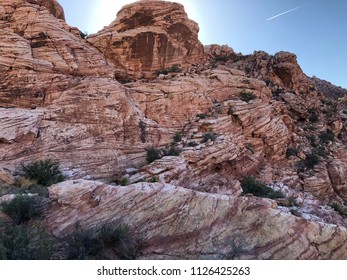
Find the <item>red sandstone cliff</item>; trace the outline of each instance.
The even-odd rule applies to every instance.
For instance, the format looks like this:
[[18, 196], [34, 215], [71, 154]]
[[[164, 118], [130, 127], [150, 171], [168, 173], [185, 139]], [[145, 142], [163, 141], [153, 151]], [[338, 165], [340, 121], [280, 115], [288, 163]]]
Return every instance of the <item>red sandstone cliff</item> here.
[[[330, 207], [333, 202], [345, 208], [344, 202], [347, 197], [346, 117], [343, 106], [337, 101], [327, 101], [317, 87], [302, 71], [294, 54], [282, 52], [272, 56], [260, 51], [250, 55], [236, 54], [230, 47], [213, 45], [203, 48], [197, 37], [198, 25], [187, 18], [182, 5], [160, 1], [141, 1], [124, 7], [110, 25], [86, 40], [81, 38], [79, 30], [66, 24], [61, 6], [55, 1], [0, 0], [0, 182], [13, 183], [21, 164], [47, 158], [58, 160], [66, 177], [73, 179], [51, 187], [50, 194], [53, 206], [45, 221], [57, 236], [68, 233], [78, 220], [86, 228], [96, 226], [99, 222], [123, 218], [142, 239], [142, 258], [188, 258], [331, 259], [346, 259], [346, 219]], [[251, 174], [285, 194], [285, 198], [276, 200], [241, 195], [240, 179]], [[183, 152], [178, 156], [166, 156], [147, 165], [145, 149], [169, 147], [178, 132], [182, 137], [174, 144]], [[131, 185], [126, 187], [112, 186], [106, 183], [120, 177], [127, 177]], [[319, 157], [319, 163], [308, 169], [300, 168], [313, 153]], [[156, 76], [155, 71], [178, 65], [182, 71]], [[322, 139], [327, 130], [334, 133], [334, 140]], [[251, 100], [242, 99], [242, 92], [252, 96]], [[215, 136], [205, 142], [206, 133]], [[288, 148], [296, 150], [295, 154], [288, 155]], [[154, 176], [159, 183], [149, 183]], [[77, 180], [82, 178], [104, 182]], [[297, 206], [290, 205], [294, 198]]]

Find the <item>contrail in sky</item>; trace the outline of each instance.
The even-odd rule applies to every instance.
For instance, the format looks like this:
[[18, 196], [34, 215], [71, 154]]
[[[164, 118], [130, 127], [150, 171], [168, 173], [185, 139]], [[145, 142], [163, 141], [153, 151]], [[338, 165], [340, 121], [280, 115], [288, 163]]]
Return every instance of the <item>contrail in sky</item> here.
[[268, 21], [269, 21], [276, 18], [286, 14], [294, 11], [299, 9], [303, 7], [304, 6], [301, 6], [294, 8], [284, 12], [276, 15], [265, 20]]

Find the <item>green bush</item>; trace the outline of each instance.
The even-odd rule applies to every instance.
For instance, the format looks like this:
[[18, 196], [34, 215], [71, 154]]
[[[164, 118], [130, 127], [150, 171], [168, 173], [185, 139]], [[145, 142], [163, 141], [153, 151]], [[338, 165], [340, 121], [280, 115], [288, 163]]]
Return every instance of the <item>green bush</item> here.
[[331, 140], [331, 142], [335, 140], [335, 134], [329, 129], [328, 128], [326, 132], [321, 132], [318, 136], [320, 140], [321, 144], [328, 144]]
[[80, 35], [80, 36], [82, 39], [86, 39], [88, 37], [88, 33], [86, 32], [79, 31]]
[[135, 259], [137, 251], [138, 245], [137, 241], [130, 234], [128, 226], [123, 224], [118, 225], [106, 224], [97, 230], [87, 229], [82, 229], [78, 224], [74, 233], [66, 237], [68, 245], [67, 258], [71, 260], [77, 259], [81, 260], [88, 259], [108, 259], [104, 254], [105, 249], [111, 250], [115, 254], [121, 259]]
[[100, 252], [103, 248], [103, 245], [101, 239], [96, 238], [94, 231], [90, 230], [83, 229], [77, 224], [75, 231], [70, 235], [66, 237], [68, 245], [67, 258], [70, 260], [81, 260], [92, 259], [96, 257]]
[[197, 145], [199, 144], [194, 141], [190, 141], [192, 142], [188, 142], [187, 146], [190, 147], [194, 147], [199, 146]]
[[298, 154], [298, 150], [297, 148], [289, 147], [286, 149], [286, 158], [288, 158], [292, 156], [297, 156]]
[[306, 159], [304, 161], [304, 165], [305, 165], [307, 169], [313, 169], [315, 165], [316, 165], [320, 163], [320, 159], [319, 158], [316, 154], [312, 153], [313, 154], [308, 154], [306, 155]]
[[319, 121], [319, 117], [316, 112], [312, 112], [309, 116], [309, 120], [310, 122], [314, 122], [314, 123]]
[[300, 173], [304, 172], [309, 169], [313, 169], [316, 165], [320, 163], [320, 159], [318, 155], [316, 153], [312, 153], [310, 154], [306, 154], [306, 156], [305, 160], [300, 160], [297, 164], [297, 172]]
[[16, 224], [21, 224], [26, 222], [34, 218], [40, 217], [43, 212], [43, 202], [41, 197], [35, 196], [21, 195], [17, 195], [15, 198], [8, 202], [4, 202], [1, 204], [2, 212], [9, 216]]
[[123, 186], [128, 186], [130, 182], [128, 177], [122, 177], [119, 182], [120, 185]]
[[156, 75], [159, 76], [161, 74], [162, 74], [166, 75], [170, 73], [174, 73], [181, 72], [182, 70], [178, 65], [174, 65], [169, 68], [161, 69], [156, 71]]
[[153, 147], [146, 149], [147, 153], [146, 159], [147, 161], [147, 163], [151, 163], [156, 160], [161, 158], [162, 156], [161, 157], [161, 152], [160, 150]]
[[326, 158], [328, 154], [327, 153], [325, 149], [323, 148], [325, 147], [320, 146], [316, 148], [315, 147], [314, 152], [315, 154], [321, 157]]
[[116, 226], [109, 224], [105, 224], [107, 225], [102, 226], [98, 234], [98, 237], [101, 241], [104, 247], [112, 249], [116, 255], [122, 259], [130, 260], [131, 259], [135, 259], [138, 247], [138, 242], [131, 236], [128, 225], [122, 224]]
[[267, 187], [264, 183], [260, 182], [255, 178], [251, 176], [250, 177], [246, 177], [241, 180], [241, 187], [243, 191], [242, 195], [243, 194], [252, 194], [259, 197], [264, 197], [273, 199], [276, 198], [283, 198], [284, 196], [282, 192], [274, 190], [269, 187]]
[[151, 183], [155, 183], [160, 181], [160, 180], [158, 176], [152, 176], [150, 180], [148, 181]]
[[195, 116], [201, 119], [204, 119], [208, 118], [208, 115], [203, 113], [200, 113]]
[[279, 95], [280, 93], [284, 93], [285, 92], [284, 89], [280, 88], [277, 88], [274, 94]]
[[53, 184], [58, 183], [64, 180], [64, 177], [59, 169], [59, 163], [51, 159], [45, 159], [47, 160], [42, 160], [34, 162], [23, 167], [23, 169], [22, 169], [24, 177], [33, 180], [37, 181], [37, 183], [43, 186], [49, 186]]
[[174, 137], [173, 139], [174, 143], [180, 143], [178, 142], [182, 141], [182, 134], [179, 132], [177, 132]]
[[335, 202], [331, 203], [329, 206], [331, 207], [342, 216], [345, 217], [347, 217], [347, 212], [343, 206], [339, 203]]
[[53, 251], [53, 242], [51, 237], [43, 227], [39, 225], [31, 225], [30, 227], [26, 225], [14, 225], [6, 223], [1, 226], [0, 237], [0, 260], [48, 260], [52, 257]]
[[206, 143], [208, 140], [215, 141], [217, 137], [216, 136], [214, 133], [208, 132], [210, 133], [204, 133], [203, 136], [203, 140], [202, 138], [201, 143]]
[[254, 93], [248, 92], [242, 91], [241, 93], [240, 91], [239, 98], [243, 101], [244, 101], [248, 103], [248, 102], [257, 98], [256, 95], [252, 94]]
[[312, 147], [317, 147], [318, 145], [316, 141], [317, 141], [316, 136], [312, 134], [310, 134], [305, 137], [309, 140]]

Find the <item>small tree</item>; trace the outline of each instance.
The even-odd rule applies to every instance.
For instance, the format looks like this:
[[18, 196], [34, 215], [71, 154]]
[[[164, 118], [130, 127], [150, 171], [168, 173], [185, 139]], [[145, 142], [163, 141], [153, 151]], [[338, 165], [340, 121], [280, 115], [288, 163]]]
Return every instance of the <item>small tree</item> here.
[[179, 132], [177, 132], [174, 137], [173, 139], [174, 143], [179, 143], [182, 139], [182, 134]]
[[313, 169], [315, 165], [319, 164], [320, 162], [320, 161], [319, 157], [315, 154], [307, 154], [306, 157], [305, 161], [303, 162], [305, 162], [305, 166], [309, 169]]
[[240, 91], [239, 98], [243, 101], [244, 101], [248, 103], [248, 102], [257, 98], [256, 95], [252, 94], [254, 93], [248, 92], [242, 91], [241, 93]]
[[21, 224], [26, 222], [34, 218], [41, 216], [43, 212], [42, 198], [34, 196], [22, 195], [17, 195], [15, 198], [8, 202], [4, 202], [1, 204], [2, 208], [2, 212], [9, 216], [16, 224]]
[[328, 144], [331, 140], [331, 142], [335, 140], [335, 134], [329, 129], [328, 128], [326, 132], [321, 132], [318, 137], [319, 137], [321, 143], [324, 144]]
[[286, 149], [286, 158], [288, 158], [292, 156], [297, 156], [298, 152], [298, 149], [297, 148], [289, 147]]
[[208, 140], [215, 141], [217, 137], [216, 136], [214, 133], [210, 132], [208, 133], [203, 134], [203, 140], [202, 138], [201, 143], [206, 143]]
[[241, 180], [241, 187], [243, 191], [243, 194], [252, 194], [259, 197], [274, 198], [283, 198], [284, 196], [282, 192], [278, 191], [276, 191], [267, 186], [263, 183], [258, 181], [255, 177], [249, 176], [251, 177], [246, 177]]
[[161, 154], [160, 150], [157, 149], [153, 147], [146, 149], [147, 152], [146, 161], [147, 159], [147, 163], [151, 163], [156, 160], [161, 158], [162, 157]]
[[37, 183], [43, 186], [49, 186], [53, 184], [58, 183], [64, 180], [64, 177], [59, 169], [59, 164], [58, 162], [51, 159], [45, 159], [47, 160], [42, 160], [31, 163], [23, 167], [23, 169], [22, 169], [24, 177], [37, 181]]

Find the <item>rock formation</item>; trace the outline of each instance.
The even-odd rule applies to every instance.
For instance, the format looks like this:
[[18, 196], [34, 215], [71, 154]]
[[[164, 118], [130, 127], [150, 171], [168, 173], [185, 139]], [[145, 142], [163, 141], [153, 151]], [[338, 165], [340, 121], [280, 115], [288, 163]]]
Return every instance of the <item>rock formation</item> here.
[[104, 53], [107, 58], [115, 63], [116, 76], [128, 79], [147, 77], [153, 77], [156, 71], [172, 67], [186, 68], [193, 63], [201, 62], [201, 60], [204, 56], [203, 47], [198, 38], [199, 27], [194, 21], [189, 20], [181, 4], [162, 1], [139, 1], [124, 7], [117, 13], [117, 19], [108, 26], [96, 34], [89, 37], [87, 40]]
[[56, 203], [55, 209], [48, 215], [47, 219], [55, 235], [62, 236], [73, 230], [77, 221], [83, 227], [92, 227], [102, 222], [119, 221], [127, 223], [134, 234], [141, 237], [141, 253], [140, 258], [147, 259], [290, 259], [347, 259], [347, 229], [336, 225], [310, 222], [306, 219], [281, 211], [273, 201], [266, 199], [258, 199], [251, 197], [243, 197], [207, 194], [165, 184], [155, 184], [141, 183], [124, 187], [114, 187], [95, 182], [78, 180], [65, 182], [50, 188], [51, 199]]
[[[71, 231], [74, 224], [79, 221], [83, 227], [95, 227], [106, 220], [124, 220], [143, 241], [139, 258], [186, 258], [333, 259], [346, 259], [346, 205], [347, 189], [346, 116], [343, 101], [326, 99], [318, 84], [303, 73], [293, 53], [281, 52], [272, 56], [264, 52], [243, 55], [226, 46], [211, 45], [204, 48], [197, 38], [198, 25], [188, 19], [182, 5], [163, 1], [140, 1], [124, 7], [109, 26], [85, 39], [78, 29], [67, 25], [62, 8], [55, 0], [0, 0], [0, 184], [14, 184], [19, 175], [22, 164], [49, 158], [58, 160], [67, 181], [49, 188], [52, 208], [45, 221], [55, 235], [61, 236]], [[253, 175], [276, 191], [281, 191], [284, 197], [271, 199], [242, 194], [241, 179]], [[149, 163], [146, 157], [150, 149], [155, 149], [161, 158]], [[131, 185], [122, 187], [110, 185], [111, 181], [120, 182], [123, 177]]]

